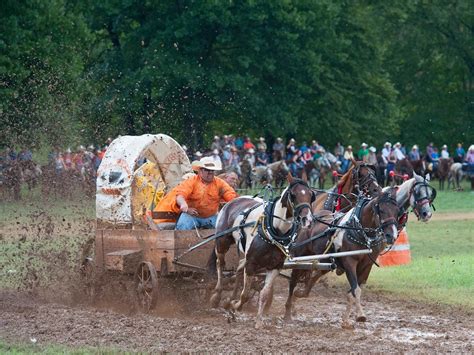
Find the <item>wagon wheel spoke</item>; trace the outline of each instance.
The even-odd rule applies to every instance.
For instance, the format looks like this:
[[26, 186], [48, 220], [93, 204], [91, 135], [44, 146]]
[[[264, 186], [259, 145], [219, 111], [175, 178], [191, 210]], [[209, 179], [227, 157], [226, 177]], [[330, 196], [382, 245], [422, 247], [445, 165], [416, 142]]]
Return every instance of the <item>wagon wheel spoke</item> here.
[[149, 262], [142, 262], [139, 266], [136, 272], [135, 277], [135, 281], [137, 297], [137, 302], [140, 308], [146, 311], [153, 308], [156, 304], [158, 295], [158, 276], [154, 265]]

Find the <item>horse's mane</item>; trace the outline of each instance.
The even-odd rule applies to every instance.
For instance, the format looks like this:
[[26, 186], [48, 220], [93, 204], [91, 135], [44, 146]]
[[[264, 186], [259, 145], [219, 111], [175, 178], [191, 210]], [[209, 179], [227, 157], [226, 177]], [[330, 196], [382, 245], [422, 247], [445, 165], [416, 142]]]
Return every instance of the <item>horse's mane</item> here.
[[[346, 186], [351, 186], [352, 184], [352, 172], [355, 166], [356, 165], [352, 165], [349, 169], [341, 178], [337, 185], [338, 188], [343, 188]], [[348, 191], [341, 191], [344, 192], [350, 192]]]
[[[398, 188], [397, 193], [397, 203], [400, 205], [404, 204], [409, 197], [411, 188], [412, 188], [416, 181], [415, 177], [412, 178], [404, 182], [400, 185], [396, 188]], [[388, 186], [384, 188], [382, 190], [383, 194], [384, 193], [388, 191], [391, 187]]]

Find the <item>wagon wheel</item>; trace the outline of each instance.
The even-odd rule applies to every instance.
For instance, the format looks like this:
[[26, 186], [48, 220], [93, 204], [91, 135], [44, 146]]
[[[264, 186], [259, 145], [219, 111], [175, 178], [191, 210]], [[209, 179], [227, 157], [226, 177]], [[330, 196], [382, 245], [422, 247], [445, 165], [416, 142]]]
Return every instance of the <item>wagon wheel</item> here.
[[157, 302], [158, 296], [158, 277], [156, 269], [152, 263], [146, 261], [141, 263], [140, 263], [135, 274], [135, 287], [137, 294], [137, 298], [138, 306], [143, 310], [147, 311], [155, 307]]

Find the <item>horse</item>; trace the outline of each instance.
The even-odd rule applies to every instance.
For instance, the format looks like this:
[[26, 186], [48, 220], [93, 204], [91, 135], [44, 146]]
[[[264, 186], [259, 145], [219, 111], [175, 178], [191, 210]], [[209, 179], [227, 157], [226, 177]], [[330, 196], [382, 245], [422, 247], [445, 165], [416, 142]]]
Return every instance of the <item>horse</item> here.
[[424, 160], [422, 159], [418, 159], [420, 160], [410, 160], [410, 163], [415, 173], [421, 176], [424, 176], [426, 168], [426, 164]]
[[239, 184], [239, 188], [251, 188], [252, 186], [252, 166], [249, 160], [248, 159], [244, 159], [240, 164], [241, 170], [241, 179]]
[[290, 171], [288, 166], [285, 161], [286, 160], [279, 160], [267, 165], [268, 167], [272, 172], [273, 179], [274, 185], [276, 188], [280, 188], [283, 186], [287, 176], [289, 172]]
[[[399, 209], [399, 213], [397, 217], [399, 234], [408, 221], [408, 214], [410, 207], [420, 221], [425, 222], [429, 221], [432, 216], [432, 207], [436, 194], [436, 190], [429, 185], [429, 174], [424, 178], [415, 173], [413, 178], [406, 181], [401, 185], [397, 187], [396, 201]], [[298, 277], [301, 278], [305, 276], [305, 286], [303, 290], [295, 292], [295, 296], [300, 297], [307, 297], [312, 288], [319, 278], [324, 275], [328, 271], [317, 271], [311, 276], [306, 275], [301, 272]], [[316, 222], [311, 231], [315, 236], [319, 233], [328, 233], [331, 231], [322, 223], [318, 224]], [[334, 219], [332, 215], [327, 212], [319, 215], [318, 219], [326, 220], [327, 223], [332, 223]], [[313, 254], [325, 246], [324, 242], [315, 242], [321, 244], [313, 244], [312, 250], [309, 250], [309, 255]], [[381, 191], [388, 192], [392, 187], [386, 187]]]
[[252, 189], [253, 188], [260, 184], [260, 185], [271, 184], [273, 180], [273, 174], [271, 169], [267, 166], [256, 166], [256, 167], [252, 169], [251, 180]]
[[333, 171], [337, 169], [337, 163], [338, 159], [334, 155], [329, 152], [325, 152], [322, 156], [315, 160], [315, 167], [318, 172], [318, 184], [319, 189], [324, 189], [325, 182], [326, 180], [326, 176]]
[[413, 176], [414, 170], [410, 161], [406, 158], [399, 160], [398, 159], [396, 163], [395, 164], [394, 170], [397, 175], [394, 176], [393, 182], [398, 185], [402, 183], [402, 179], [398, 176], [402, 176], [406, 175], [410, 178], [414, 177]]
[[440, 190], [444, 190], [444, 186], [445, 182], [448, 177], [450, 169], [450, 165], [451, 166], [453, 162], [453, 158], [449, 158], [447, 159], [439, 159], [438, 165], [436, 170], [434, 174], [437, 179], [438, 177], [439, 183], [439, 188]]
[[[356, 206], [339, 219], [334, 219], [328, 211], [324, 211], [316, 218], [321, 223], [315, 223], [312, 228], [300, 232], [297, 239], [297, 243], [292, 251], [292, 256], [322, 254], [330, 250], [337, 252], [355, 251], [366, 249], [371, 249], [371, 253], [346, 256], [337, 258], [336, 263], [339, 269], [344, 271], [350, 286], [350, 290], [347, 296], [347, 308], [343, 318], [342, 327], [347, 328], [351, 327], [349, 320], [353, 303], [355, 302], [357, 311], [356, 321], [363, 322], [367, 319], [360, 304], [361, 294], [361, 285], [366, 283], [372, 267], [376, 259], [385, 246], [393, 244], [398, 232], [396, 227], [398, 219], [399, 209], [396, 199], [396, 188], [391, 188], [372, 199], [360, 195]], [[293, 306], [293, 292], [301, 276], [306, 274], [305, 270], [292, 270], [289, 288], [289, 292], [285, 307], [285, 319], [290, 320]], [[313, 283], [328, 271], [320, 270], [316, 279], [312, 278]], [[323, 216], [330, 218], [324, 221]], [[303, 241], [309, 241], [302, 246]], [[331, 228], [327, 228], [327, 224], [331, 225]]]
[[463, 190], [460, 184], [465, 175], [462, 169], [462, 163], [458, 162], [456, 162], [451, 165], [448, 176], [448, 191], [451, 185], [454, 187], [452, 188], [459, 191]]
[[263, 311], [272, 302], [273, 294], [273, 284], [281, 269], [288, 254], [287, 246], [293, 242], [300, 228], [308, 228], [312, 220], [311, 204], [316, 196], [305, 180], [294, 178], [289, 174], [287, 178], [289, 184], [283, 191], [282, 195], [272, 201], [265, 203], [260, 199], [245, 197], [236, 198], [225, 205], [219, 213], [216, 222], [216, 234], [225, 233], [220, 238], [216, 239], [214, 252], [211, 256], [208, 265], [210, 273], [216, 265], [218, 281], [211, 297], [211, 306], [218, 307], [223, 287], [223, 271], [225, 263], [225, 256], [231, 245], [235, 243], [244, 256], [236, 272], [243, 271], [243, 289], [238, 300], [232, 300], [230, 304], [231, 309], [238, 310], [249, 300], [252, 286], [258, 274], [265, 272], [266, 276], [264, 286], [260, 293], [257, 317], [255, 326], [257, 329], [263, 326]]
[[338, 183], [333, 188], [326, 192], [321, 192], [317, 194], [316, 200], [313, 206], [313, 212], [316, 212], [320, 210], [330, 210], [332, 213], [335, 209], [344, 211], [351, 206], [359, 192], [361, 191], [368, 196], [376, 196], [380, 193], [382, 189], [378, 183], [375, 174], [375, 166], [359, 161], [353, 161], [352, 165], [347, 172], [343, 175]]

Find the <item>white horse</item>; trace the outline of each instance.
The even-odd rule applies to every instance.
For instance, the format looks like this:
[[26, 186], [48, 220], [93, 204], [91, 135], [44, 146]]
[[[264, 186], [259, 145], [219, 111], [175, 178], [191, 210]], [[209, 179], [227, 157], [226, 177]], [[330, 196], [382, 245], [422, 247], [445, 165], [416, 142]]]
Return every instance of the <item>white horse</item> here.
[[306, 228], [310, 226], [312, 219], [311, 205], [315, 198], [314, 193], [305, 181], [299, 179], [295, 179], [289, 175], [288, 179], [289, 185], [277, 200], [266, 203], [259, 199], [244, 196], [233, 200], [226, 204], [219, 213], [216, 222], [216, 234], [225, 233], [216, 240], [215, 250], [209, 261], [209, 269], [213, 271], [214, 265], [217, 270], [218, 280], [211, 299], [211, 303], [215, 308], [219, 303], [223, 288], [223, 271], [225, 263], [225, 255], [234, 242], [244, 255], [239, 266], [238, 272], [243, 270], [244, 284], [239, 300], [233, 300], [230, 305], [235, 310], [239, 310], [249, 300], [252, 286], [257, 276], [262, 272], [266, 273], [265, 284], [260, 294], [256, 328], [260, 328], [263, 324], [263, 311], [271, 303], [273, 296], [273, 284], [280, 271], [287, 256], [285, 246], [293, 242], [300, 227]]

